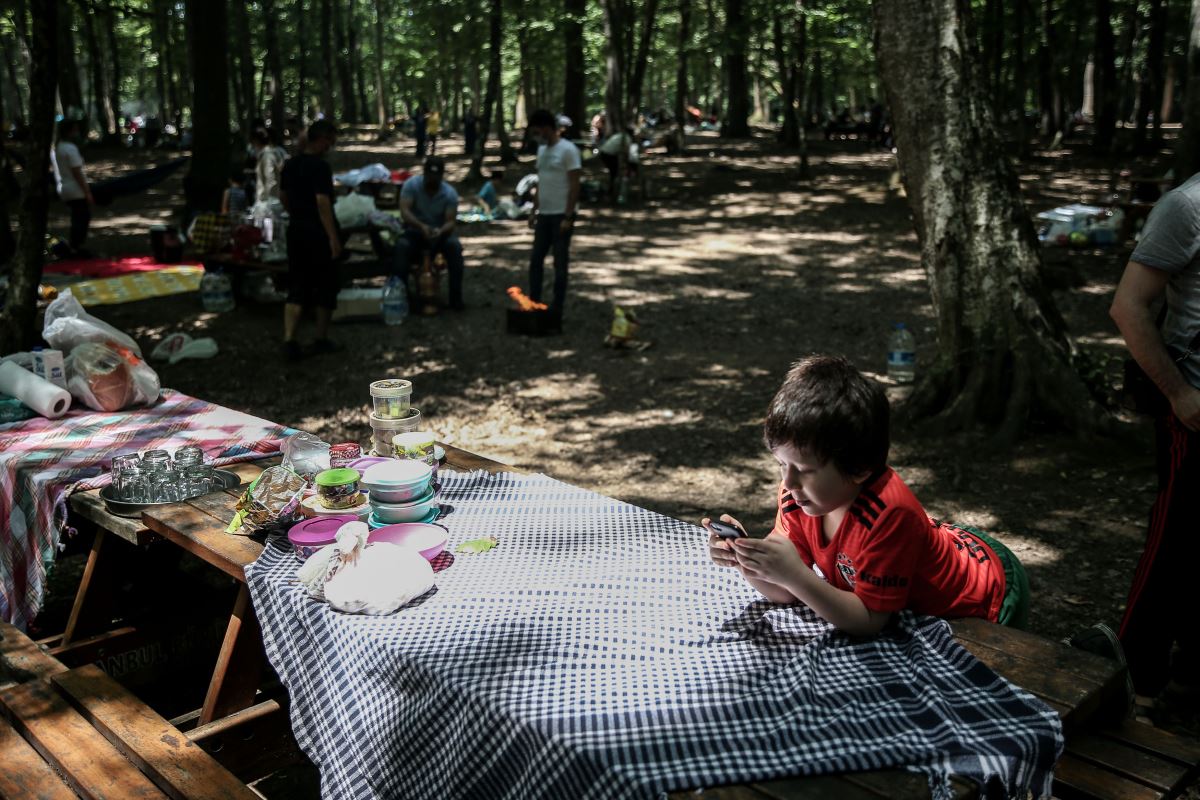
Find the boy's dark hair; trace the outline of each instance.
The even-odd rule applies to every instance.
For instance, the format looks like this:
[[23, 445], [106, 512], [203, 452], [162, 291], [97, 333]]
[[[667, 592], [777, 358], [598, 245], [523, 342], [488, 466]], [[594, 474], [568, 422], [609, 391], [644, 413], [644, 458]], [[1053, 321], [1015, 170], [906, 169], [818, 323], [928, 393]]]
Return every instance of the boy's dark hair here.
[[890, 408], [882, 386], [862, 374], [844, 356], [812, 355], [794, 363], [770, 404], [764, 426], [764, 439], [769, 450], [785, 444], [806, 452], [823, 463], [831, 461], [844, 476], [852, 476], [883, 469], [886, 465], [890, 442], [889, 429]]
[[242, 185], [245, 181], [245, 171], [241, 168], [232, 168], [229, 178], [230, 182], [236, 185]]
[[80, 120], [73, 118], [64, 118], [59, 120], [56, 127], [57, 137], [61, 139], [68, 137], [76, 131], [81, 129], [81, 125]]
[[327, 119], [319, 119], [310, 124], [307, 130], [307, 141], [311, 143], [321, 139], [336, 139], [338, 134], [337, 126], [331, 121]]
[[269, 136], [267, 130], [263, 128], [256, 128], [251, 134], [250, 138], [252, 143], [263, 146], [267, 146], [269, 143]]
[[557, 117], [550, 111], [546, 109], [536, 109], [529, 117], [528, 123], [530, 127], [537, 128], [557, 128]]

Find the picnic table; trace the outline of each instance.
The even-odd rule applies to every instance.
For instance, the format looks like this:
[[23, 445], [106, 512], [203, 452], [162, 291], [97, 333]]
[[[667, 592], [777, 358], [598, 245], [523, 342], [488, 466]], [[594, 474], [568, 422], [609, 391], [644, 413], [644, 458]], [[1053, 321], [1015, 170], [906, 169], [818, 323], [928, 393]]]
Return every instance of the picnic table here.
[[[104, 572], [109, 536], [135, 542], [158, 536], [199, 558], [238, 581], [239, 589], [202, 709], [191, 720], [202, 726], [273, 712], [279, 718], [279, 704], [263, 703], [259, 691], [266, 666], [261, 630], [246, 582], [246, 568], [262, 555], [265, 546], [253, 538], [225, 533], [239, 490], [233, 489], [144, 512], [140, 522], [111, 516], [95, 492], [76, 493], [70, 500], [73, 510], [96, 523], [100, 529], [62, 642], [57, 652], [94, 641], [85, 637], [103, 624], [96, 589]], [[1036, 635], [972, 619], [952, 622], [953, 637], [983, 663], [1013, 683], [1024, 688], [1058, 712], [1068, 735], [1090, 728], [1119, 702], [1125, 674], [1111, 662]], [[928, 797], [926, 778], [896, 769], [839, 776], [793, 778], [705, 790], [703, 797], [743, 800], [845, 796]], [[494, 475], [519, 470], [448, 445], [446, 467], [460, 471], [483, 470]], [[268, 460], [232, 466], [245, 483], [277, 460]], [[975, 797], [974, 784], [956, 780], [954, 786], [957, 797]], [[677, 800], [696, 795], [682, 792], [671, 795]]]

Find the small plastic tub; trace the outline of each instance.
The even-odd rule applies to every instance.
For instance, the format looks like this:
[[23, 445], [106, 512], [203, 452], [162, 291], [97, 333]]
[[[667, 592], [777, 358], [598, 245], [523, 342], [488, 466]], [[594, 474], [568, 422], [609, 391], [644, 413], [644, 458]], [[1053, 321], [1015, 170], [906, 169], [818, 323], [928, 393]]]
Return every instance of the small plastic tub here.
[[361, 446], [354, 442], [338, 443], [331, 446], [329, 451], [330, 467], [332, 469], [344, 468], [353, 466], [353, 462], [362, 457], [362, 453]]
[[370, 384], [370, 393], [372, 397], [374, 415], [383, 419], [401, 419], [405, 417], [410, 407], [410, 402], [412, 391], [411, 381], [399, 379], [376, 380]]
[[419, 430], [421, 419], [420, 410], [414, 407], [410, 407], [406, 416], [396, 419], [382, 418], [377, 416], [373, 411], [370, 415], [370, 424], [372, 428], [372, 442], [375, 451], [378, 455], [389, 457], [394, 455], [392, 440], [397, 434]]
[[318, 495], [321, 505], [328, 509], [344, 509], [358, 505], [361, 500], [359, 496], [361, 475], [357, 470], [345, 468], [327, 470], [317, 474], [315, 480]]
[[398, 504], [383, 503], [372, 498], [371, 504], [374, 510], [373, 517], [379, 521], [386, 523], [393, 523], [416, 522], [424, 519], [437, 509], [437, 493], [431, 485], [425, 494], [415, 500], [406, 503]]
[[437, 525], [421, 523], [389, 524], [372, 530], [368, 537], [368, 542], [385, 542], [416, 549], [426, 559], [431, 561], [444, 550], [448, 539], [448, 530]]
[[298, 558], [302, 561], [306, 560], [319, 549], [335, 542], [337, 533], [345, 523], [359, 521], [359, 517], [350, 515], [316, 517], [305, 520], [293, 526], [288, 533], [288, 538]]
[[425, 431], [412, 431], [398, 434], [393, 437], [393, 447], [395, 458], [421, 461], [433, 467], [436, 463], [435, 452], [435, 434]]
[[378, 464], [367, 469], [363, 476], [362, 484], [368, 491], [371, 503], [398, 504], [409, 503], [427, 494], [430, 490], [432, 479], [432, 470], [429, 466], [418, 461], [404, 461], [391, 459], [386, 463]]
[[361, 473], [365, 473], [367, 469], [377, 464], [389, 462], [394, 459], [386, 457], [366, 455], [355, 460], [347, 465], [350, 468], [358, 470]]

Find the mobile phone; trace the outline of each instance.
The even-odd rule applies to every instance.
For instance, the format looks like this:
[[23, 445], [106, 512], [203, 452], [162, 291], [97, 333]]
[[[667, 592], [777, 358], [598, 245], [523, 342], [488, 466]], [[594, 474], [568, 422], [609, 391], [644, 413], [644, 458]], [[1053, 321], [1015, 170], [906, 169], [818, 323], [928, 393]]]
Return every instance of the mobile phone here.
[[730, 524], [715, 520], [710, 520], [709, 526], [714, 533], [720, 537], [728, 539], [735, 539], [747, 536], [741, 529]]

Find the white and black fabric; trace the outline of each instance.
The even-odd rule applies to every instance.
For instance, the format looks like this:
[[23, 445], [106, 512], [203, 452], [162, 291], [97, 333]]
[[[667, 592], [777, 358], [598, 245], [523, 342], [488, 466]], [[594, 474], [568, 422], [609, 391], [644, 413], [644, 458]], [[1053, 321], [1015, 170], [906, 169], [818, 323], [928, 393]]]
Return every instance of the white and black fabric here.
[[946, 622], [904, 614], [878, 638], [860, 641], [833, 630], [804, 607], [768, 604], [734, 572], [710, 563], [702, 529], [538, 475], [442, 473], [450, 551], [465, 540], [494, 535], [499, 544], [489, 552], [443, 559], [434, 590], [386, 617], [343, 615], [308, 597], [294, 578], [298, 563], [284, 541], [274, 540], [246, 573], [269, 657], [290, 692], [292, 724], [297, 741], [320, 770], [323, 798], [654, 798], [667, 791], [790, 776], [901, 767], [927, 773], [936, 797], [947, 793], [950, 773], [989, 782], [1004, 795], [1049, 794], [1052, 770], [1063, 745], [1057, 713], [999, 677], [954, 642]]

